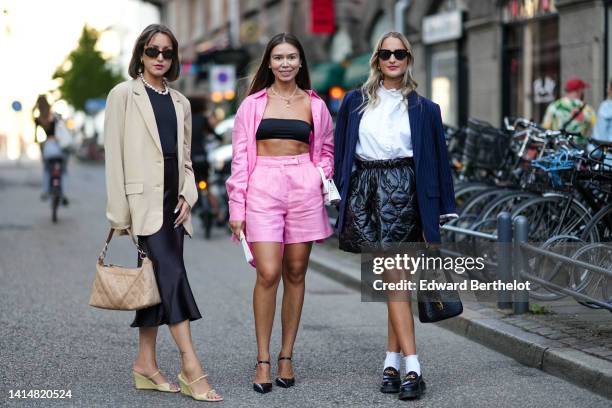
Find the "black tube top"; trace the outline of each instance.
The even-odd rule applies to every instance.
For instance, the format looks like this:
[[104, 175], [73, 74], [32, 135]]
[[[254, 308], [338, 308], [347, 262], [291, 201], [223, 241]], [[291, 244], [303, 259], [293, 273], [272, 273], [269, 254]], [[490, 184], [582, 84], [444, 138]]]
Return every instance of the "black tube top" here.
[[293, 140], [309, 144], [309, 138], [312, 125], [305, 121], [296, 119], [265, 118], [261, 121], [256, 133], [256, 140], [281, 139]]

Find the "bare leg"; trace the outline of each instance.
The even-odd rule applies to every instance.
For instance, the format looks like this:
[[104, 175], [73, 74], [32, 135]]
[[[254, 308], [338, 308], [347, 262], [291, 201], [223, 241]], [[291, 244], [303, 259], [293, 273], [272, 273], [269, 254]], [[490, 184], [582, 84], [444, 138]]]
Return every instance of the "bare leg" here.
[[[133, 370], [138, 373], [147, 377], [152, 376], [155, 372], [159, 370], [156, 360], [156, 340], [158, 329], [157, 327], [139, 327], [139, 348], [137, 357], [133, 365]], [[168, 382], [162, 373], [150, 378], [155, 384], [160, 384]], [[178, 390], [178, 385], [172, 383], [171, 388]]]
[[[257, 361], [269, 361], [270, 357], [269, 346], [275, 312], [277, 290], [280, 280], [282, 267], [280, 250], [281, 244], [277, 242], [255, 242], [253, 245], [254, 256], [257, 261], [256, 264], [257, 273], [256, 282], [253, 293], [253, 305], [258, 352]], [[271, 382], [270, 365], [266, 364], [258, 364], [256, 370], [255, 383], [267, 383]]]
[[[388, 343], [389, 351], [401, 351], [405, 356], [409, 355], [416, 354], [416, 348], [414, 326], [414, 321], [411, 308], [411, 293], [408, 291], [400, 291], [396, 292], [388, 292], [387, 306], [388, 310]], [[394, 270], [389, 270], [384, 273], [385, 282], [400, 282], [404, 277], [402, 271]]]
[[389, 300], [387, 303], [388, 309], [388, 315], [390, 324], [396, 337], [395, 344], [391, 344], [391, 338], [389, 338], [389, 345], [393, 345], [397, 344], [405, 356], [416, 354], [416, 346], [414, 326], [414, 321], [411, 309], [411, 303], [406, 301], [393, 301]]
[[399, 352], [401, 351], [397, 334], [396, 334], [392, 324], [391, 323], [390, 309], [388, 307], [388, 336], [387, 351], [394, 352]]
[[[181, 354], [181, 361], [182, 367], [181, 371], [187, 382], [191, 382], [204, 375], [204, 371], [196, 354], [193, 344], [191, 333], [189, 319], [169, 326], [170, 331]], [[197, 394], [203, 394], [212, 389], [206, 377], [190, 385], [193, 392]]]
[[[304, 299], [305, 287], [305, 277], [310, 253], [312, 246], [312, 242], [306, 243], [298, 243], [285, 245], [282, 276], [283, 282], [282, 323], [282, 346], [279, 357], [291, 357], [300, 322]], [[290, 360], [279, 360], [278, 365], [279, 369], [278, 376], [282, 378], [293, 378], [293, 372], [292, 365]]]

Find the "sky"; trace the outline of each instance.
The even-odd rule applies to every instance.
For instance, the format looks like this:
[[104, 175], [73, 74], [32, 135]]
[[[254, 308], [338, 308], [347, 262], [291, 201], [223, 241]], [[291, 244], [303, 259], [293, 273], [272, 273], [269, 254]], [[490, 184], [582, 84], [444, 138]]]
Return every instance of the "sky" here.
[[[89, 25], [100, 30], [108, 29], [99, 43], [100, 48], [113, 57], [113, 62], [122, 67], [122, 73], [126, 76], [127, 66], [133, 44], [144, 27], [151, 23], [159, 22], [159, 14], [156, 8], [150, 4], [135, 0], [0, 0], [0, 50], [3, 61], [0, 65], [0, 76], [3, 80], [2, 89], [0, 93], [0, 154], [15, 159], [19, 151], [19, 134], [27, 142], [33, 140], [33, 127], [31, 123], [31, 110], [38, 94], [54, 89], [56, 85], [51, 79], [55, 70], [76, 45], [84, 24]], [[22, 113], [15, 113], [11, 107], [12, 101], [19, 101], [23, 107]], [[28, 152], [33, 153], [34, 145]]]

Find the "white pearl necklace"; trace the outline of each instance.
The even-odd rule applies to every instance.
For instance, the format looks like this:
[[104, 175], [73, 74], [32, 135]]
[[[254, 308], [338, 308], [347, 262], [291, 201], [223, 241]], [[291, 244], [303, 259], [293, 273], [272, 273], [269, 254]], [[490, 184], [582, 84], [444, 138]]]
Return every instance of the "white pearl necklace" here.
[[157, 93], [161, 95], [166, 95], [169, 93], [169, 89], [167, 85], [167, 81], [163, 77], [162, 81], [164, 88], [165, 89], [161, 91], [156, 88], [145, 80], [144, 75], [140, 72], [140, 77], [143, 82], [145, 86], [151, 89]]

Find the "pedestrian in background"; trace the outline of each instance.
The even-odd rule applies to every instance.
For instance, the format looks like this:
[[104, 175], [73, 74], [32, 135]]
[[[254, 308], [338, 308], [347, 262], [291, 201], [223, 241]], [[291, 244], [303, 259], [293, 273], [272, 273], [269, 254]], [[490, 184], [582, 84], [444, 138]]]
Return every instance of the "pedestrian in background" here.
[[579, 133], [581, 136], [575, 138], [575, 142], [581, 145], [586, 146], [591, 135], [592, 128], [594, 127], [596, 120], [596, 115], [594, 109], [584, 101], [584, 90], [591, 86], [578, 77], [572, 77], [565, 82], [565, 95], [559, 99], [551, 103], [547, 108], [542, 123], [542, 128], [554, 130], [562, 130], [574, 133]]
[[610, 79], [607, 89], [607, 99], [601, 103], [597, 112], [597, 118], [593, 134], [593, 138], [597, 141], [612, 142], [612, 79]]
[[201, 176], [203, 180], [208, 181], [210, 166], [208, 159], [207, 143], [214, 140], [221, 142], [223, 137], [217, 135], [210, 121], [209, 115], [207, 113], [207, 100], [202, 96], [194, 96], [189, 98], [192, 112], [192, 131], [191, 156], [195, 174]]
[[[207, 148], [209, 143], [213, 141], [222, 142], [224, 138], [216, 133], [210, 122], [210, 116], [207, 110], [207, 101], [205, 97], [201, 96], [193, 96], [189, 98], [191, 106], [192, 116], [192, 131], [191, 152], [192, 164], [196, 182], [204, 181], [208, 184], [210, 175], [210, 164], [208, 158], [209, 153]], [[219, 215], [219, 203], [215, 194], [208, 188], [208, 199], [211, 205], [213, 213], [217, 216]], [[226, 224], [224, 219], [222, 225]]]
[[[334, 138], [335, 181], [341, 196], [337, 226], [340, 249], [350, 252], [385, 252], [403, 243], [423, 242], [423, 238], [430, 243], [440, 243], [439, 223], [447, 218], [456, 217], [453, 186], [440, 110], [440, 106], [416, 93], [417, 84], [410, 73], [414, 60], [411, 45], [402, 33], [388, 32], [380, 38], [371, 56], [369, 77], [360, 89], [350, 91], [344, 98], [338, 114]], [[384, 393], [399, 393], [399, 399], [419, 398], [425, 389], [420, 363], [416, 352], [415, 331], [410, 299], [392, 299], [390, 294], [387, 300], [388, 322], [387, 352], [383, 367], [383, 380], [380, 390]], [[401, 352], [404, 356], [405, 376], [400, 376]]]
[[[41, 200], [45, 200], [49, 197], [51, 177], [50, 168], [45, 154], [44, 147], [47, 140], [52, 140], [53, 145], [49, 150], [55, 158], [61, 158], [63, 163], [62, 166], [62, 175], [63, 179], [62, 184], [62, 205], [68, 205], [69, 201], [65, 195], [67, 181], [66, 178], [66, 172], [69, 152], [62, 150], [60, 157], [56, 157], [56, 147], [61, 147], [56, 137], [56, 129], [58, 124], [61, 119], [52, 109], [45, 95], [41, 94], [38, 97], [33, 110], [33, 114], [35, 127], [35, 140], [39, 145], [41, 152], [41, 156], [43, 164], [43, 174]], [[41, 141], [38, 136], [39, 134], [38, 129], [40, 128], [45, 133], [46, 139]], [[47, 157], [50, 157], [48, 152]]]
[[113, 229], [120, 230], [131, 229], [152, 261], [161, 298], [161, 304], [137, 311], [131, 327], [139, 327], [139, 351], [132, 368], [136, 388], [157, 390], [167, 392], [179, 392], [179, 386], [170, 383], [160, 371], [156, 359], [156, 342], [159, 325], [167, 324], [181, 354], [180, 391], [198, 400], [217, 401], [223, 400], [210, 386], [194, 348], [191, 335], [190, 322], [201, 318], [187, 278], [183, 258], [183, 242], [185, 233], [192, 235], [190, 212], [198, 197], [190, 158], [191, 140], [191, 109], [188, 101], [182, 94], [168, 87], [168, 82], [178, 79], [180, 69], [177, 40], [171, 31], [163, 25], [153, 24], [145, 28], [136, 41], [129, 67], [129, 74], [133, 79], [117, 85], [108, 96], [104, 129], [107, 194], [107, 217]]
[[312, 243], [329, 237], [332, 233], [323, 201], [322, 180], [318, 166], [329, 179], [333, 173], [333, 126], [331, 116], [323, 100], [312, 89], [304, 50], [297, 38], [290, 34], [282, 33], [276, 35], [269, 41], [246, 98], [241, 104], [236, 115], [232, 138], [233, 151], [231, 175], [226, 184], [229, 196], [230, 226], [236, 239], [243, 232], [253, 249], [256, 266], [256, 281], [253, 296], [253, 303], [258, 351], [254, 390], [265, 394], [272, 389], [269, 345], [274, 318], [278, 285], [283, 279], [282, 324], [282, 345], [278, 358], [277, 385], [284, 388], [292, 386], [295, 382], [291, 360], [304, 300], [305, 279]]

